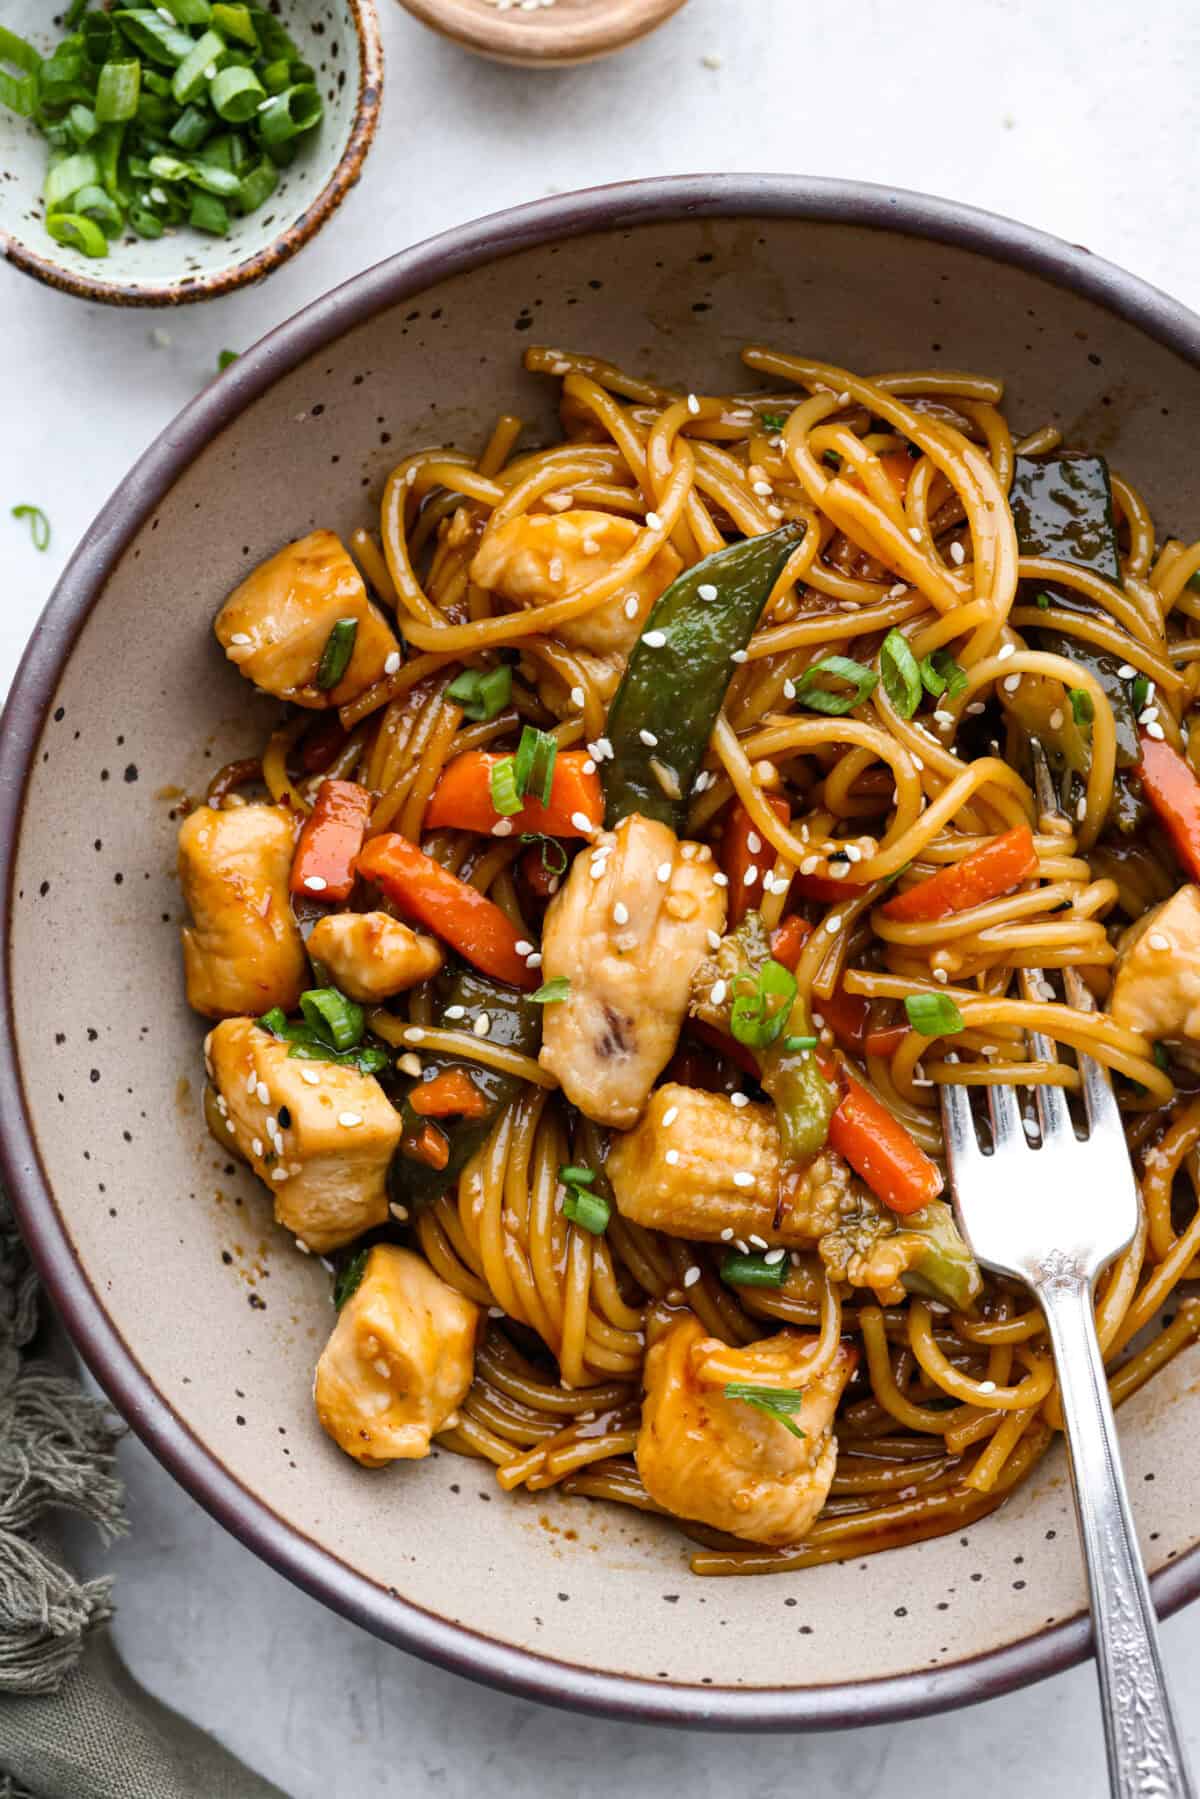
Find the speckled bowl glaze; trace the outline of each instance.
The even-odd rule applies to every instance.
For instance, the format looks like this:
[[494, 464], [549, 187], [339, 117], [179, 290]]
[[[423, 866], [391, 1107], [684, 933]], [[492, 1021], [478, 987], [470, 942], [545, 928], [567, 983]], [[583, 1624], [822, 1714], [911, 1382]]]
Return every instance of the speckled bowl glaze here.
[[[312, 527], [372, 523], [384, 475], [404, 444], [480, 445], [500, 410], [529, 419], [529, 439], [555, 430], [552, 386], [521, 371], [530, 342], [570, 344], [702, 390], [744, 385], [738, 346], [759, 339], [869, 370], [931, 364], [1002, 372], [1018, 427], [1049, 420], [1114, 457], [1168, 524], [1195, 516], [1191, 426], [1200, 409], [1200, 319], [1128, 275], [1020, 226], [943, 202], [838, 182], [744, 176], [664, 180], [546, 200], [447, 234], [366, 272], [271, 335], [193, 402], [123, 482], [80, 546], [32, 640], [0, 731], [0, 812], [5, 958], [0, 1103], [7, 1179], [37, 1260], [86, 1359], [135, 1428], [201, 1502], [279, 1570], [380, 1635], [451, 1668], [542, 1699], [635, 1718], [748, 1728], [842, 1725], [918, 1713], [991, 1695], [1068, 1664], [1086, 1651], [1084, 1592], [1063, 1455], [1055, 1452], [1000, 1512], [963, 1533], [865, 1560], [765, 1580], [699, 1581], [687, 1572], [687, 1544], [669, 1522], [553, 1494], [502, 1496], [487, 1467], [446, 1454], [370, 1474], [343, 1457], [316, 1427], [310, 1398], [313, 1364], [332, 1322], [327, 1276], [271, 1225], [269, 1196], [206, 1137], [199, 1110], [201, 1023], [184, 1007], [174, 841], [181, 794], [198, 794], [217, 765], [258, 745], [275, 709], [238, 679], [213, 642], [213, 610], [252, 563]], [[1121, 1432], [1142, 1540], [1164, 1610], [1200, 1590], [1200, 1351], [1191, 1349], [1121, 1410]]]
[[[282, 170], [276, 191], [259, 210], [233, 223], [227, 238], [213, 237], [185, 228], [150, 242], [130, 232], [110, 244], [108, 257], [93, 259], [54, 242], [44, 230], [42, 196], [48, 146], [33, 125], [0, 106], [0, 253], [19, 268], [54, 287], [89, 300], [128, 306], [172, 306], [211, 298], [259, 280], [282, 264], [314, 236], [358, 180], [377, 125], [382, 94], [383, 56], [375, 0], [287, 0], [280, 16], [313, 67], [325, 105], [325, 116], [289, 168]], [[62, 37], [61, 13], [43, 0], [4, 0], [3, 23], [45, 53]]]

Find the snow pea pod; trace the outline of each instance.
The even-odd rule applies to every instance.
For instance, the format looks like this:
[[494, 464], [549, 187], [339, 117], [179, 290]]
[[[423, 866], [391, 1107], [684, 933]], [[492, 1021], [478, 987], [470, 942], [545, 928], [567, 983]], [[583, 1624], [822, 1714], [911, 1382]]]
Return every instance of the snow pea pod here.
[[680, 575], [658, 600], [634, 649], [608, 714], [607, 731], [613, 758], [605, 764], [606, 826], [611, 829], [633, 812], [682, 831], [692, 788], [733, 671], [733, 657], [745, 648], [781, 572], [803, 536], [804, 526], [790, 523], [774, 531], [736, 543], [709, 556]]
[[1108, 466], [1103, 457], [1092, 455], [1064, 454], [1047, 457], [1016, 457], [1009, 499], [1021, 554], [1046, 557], [1089, 569], [1121, 586], [1121, 575]]

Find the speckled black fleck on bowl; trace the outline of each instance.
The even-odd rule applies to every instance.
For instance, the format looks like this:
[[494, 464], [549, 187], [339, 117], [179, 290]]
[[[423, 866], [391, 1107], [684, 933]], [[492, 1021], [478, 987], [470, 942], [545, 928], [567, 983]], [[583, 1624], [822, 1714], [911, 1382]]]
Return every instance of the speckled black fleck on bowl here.
[[[673, 1526], [635, 1513], [544, 1495], [501, 1496], [488, 1468], [441, 1453], [423, 1464], [367, 1474], [319, 1433], [310, 1403], [311, 1369], [331, 1321], [326, 1276], [271, 1226], [268, 1195], [219, 1155], [198, 1113], [201, 1024], [185, 1010], [178, 959], [174, 813], [220, 763], [258, 743], [273, 710], [230, 671], [209, 630], [214, 608], [251, 563], [311, 527], [367, 523], [396, 451], [411, 442], [479, 447], [500, 410], [552, 432], [552, 387], [520, 369], [528, 343], [570, 344], [703, 390], [739, 383], [739, 345], [762, 340], [870, 370], [936, 364], [1002, 373], [1019, 429], [1049, 420], [1112, 456], [1169, 524], [1193, 511], [1191, 430], [1200, 407], [1200, 321], [1177, 304], [1082, 251], [959, 206], [880, 189], [794, 178], [696, 176], [558, 197], [453, 232], [362, 275], [273, 334], [195, 400], [128, 476], [81, 545], [33, 638], [0, 733], [0, 855], [4, 856], [6, 1051], [0, 1071], [5, 1171], [39, 1264], [90, 1364], [135, 1427], [194, 1495], [277, 1568], [384, 1637], [456, 1669], [543, 1699], [631, 1716], [746, 1728], [836, 1725], [917, 1713], [999, 1692], [1079, 1658], [1088, 1640], [1065, 1462], [1054, 1454], [1003, 1510], [959, 1536], [775, 1580], [700, 1582], [686, 1571], [687, 1546]], [[1200, 1463], [1194, 1453], [1200, 1352], [1191, 1350], [1120, 1412], [1135, 1508], [1161, 1605], [1178, 1606], [1200, 1588]]]
[[[44, 230], [42, 198], [48, 146], [32, 124], [0, 106], [0, 253], [19, 268], [54, 287], [89, 300], [118, 305], [166, 307], [215, 297], [264, 278], [313, 238], [358, 180], [377, 125], [382, 96], [383, 56], [375, 0], [287, 0], [286, 23], [312, 67], [326, 106], [324, 120], [306, 139], [293, 164], [282, 172], [276, 190], [262, 208], [233, 222], [226, 238], [181, 228], [151, 242], [128, 232], [111, 243], [107, 257], [94, 259], [54, 242]], [[62, 37], [60, 14], [43, 0], [4, 0], [3, 23], [45, 53]]]

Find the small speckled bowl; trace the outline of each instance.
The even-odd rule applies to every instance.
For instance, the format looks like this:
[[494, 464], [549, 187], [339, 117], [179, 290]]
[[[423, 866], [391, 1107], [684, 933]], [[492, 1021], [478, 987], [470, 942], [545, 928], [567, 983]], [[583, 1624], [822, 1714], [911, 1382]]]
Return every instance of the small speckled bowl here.
[[[88, 300], [118, 305], [166, 307], [211, 298], [265, 277], [307, 243], [330, 217], [359, 178], [377, 124], [382, 94], [383, 57], [375, 0], [287, 0], [280, 17], [314, 68], [326, 114], [262, 208], [233, 222], [228, 237], [212, 237], [185, 227], [151, 241], [129, 232], [110, 243], [108, 256], [94, 259], [54, 242], [44, 229], [42, 195], [48, 147], [33, 125], [0, 106], [0, 252], [19, 268], [50, 285]], [[63, 36], [44, 0], [6, 0], [3, 23], [45, 53]]]
[[[1048, 421], [1112, 456], [1166, 522], [1194, 517], [1193, 422], [1200, 412], [1200, 319], [1082, 250], [958, 205], [841, 182], [743, 176], [680, 178], [558, 197], [459, 229], [370, 270], [288, 322], [191, 403], [128, 476], [84, 539], [35, 633], [0, 727], [0, 1111], [6, 1179], [40, 1268], [88, 1362], [138, 1432], [196, 1497], [275, 1567], [380, 1635], [431, 1660], [538, 1698], [624, 1716], [746, 1729], [834, 1726], [909, 1715], [998, 1693], [1081, 1658], [1088, 1644], [1084, 1588], [1061, 1449], [994, 1515], [954, 1535], [874, 1557], [769, 1579], [701, 1581], [688, 1574], [686, 1540], [669, 1521], [550, 1493], [502, 1495], [488, 1466], [441, 1452], [421, 1463], [368, 1473], [340, 1454], [315, 1424], [312, 1369], [332, 1321], [327, 1275], [271, 1224], [269, 1195], [207, 1137], [199, 1111], [203, 1025], [184, 1006], [174, 859], [180, 796], [200, 793], [217, 766], [258, 746], [277, 708], [252, 694], [217, 649], [210, 622], [222, 598], [254, 562], [312, 527], [374, 524], [382, 482], [402, 446], [442, 441], [475, 451], [500, 411], [527, 419], [526, 443], [556, 433], [554, 384], [523, 373], [520, 353], [532, 342], [569, 345], [704, 391], [747, 384], [738, 347], [757, 339], [869, 370], [935, 365], [1002, 373], [1018, 430]], [[1159, 1605], [1168, 1610], [1200, 1591], [1200, 1350], [1191, 1348], [1121, 1408], [1120, 1427], [1135, 1510]]]

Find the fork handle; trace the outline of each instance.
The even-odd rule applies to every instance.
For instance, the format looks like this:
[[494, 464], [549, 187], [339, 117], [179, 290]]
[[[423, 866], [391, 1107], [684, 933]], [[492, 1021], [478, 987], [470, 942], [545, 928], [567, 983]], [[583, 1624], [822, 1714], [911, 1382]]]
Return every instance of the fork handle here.
[[1119, 1799], [1195, 1799], [1162, 1669], [1155, 1613], [1131, 1515], [1108, 1388], [1095, 1327], [1091, 1282], [1079, 1270], [1065, 1276], [1061, 1266], [1034, 1284], [1053, 1344], [1070, 1456], [1073, 1492], [1082, 1537], [1094, 1626], [1095, 1647], [1112, 1793]]

